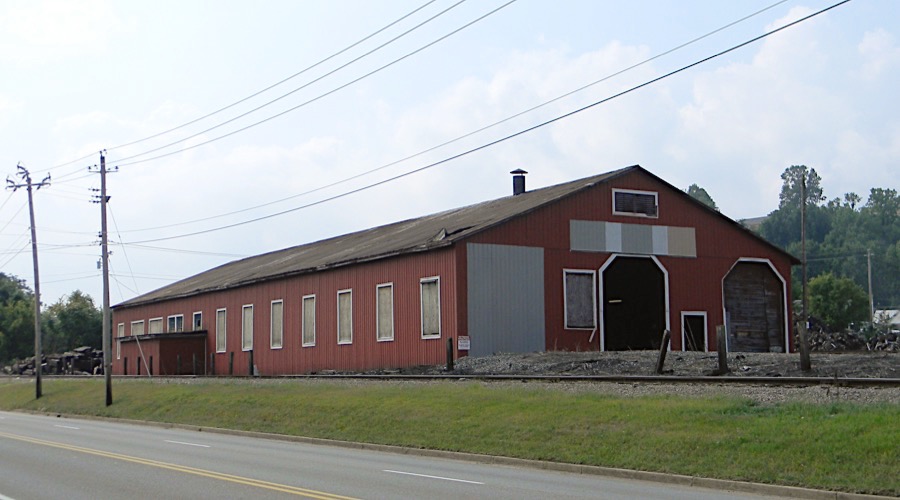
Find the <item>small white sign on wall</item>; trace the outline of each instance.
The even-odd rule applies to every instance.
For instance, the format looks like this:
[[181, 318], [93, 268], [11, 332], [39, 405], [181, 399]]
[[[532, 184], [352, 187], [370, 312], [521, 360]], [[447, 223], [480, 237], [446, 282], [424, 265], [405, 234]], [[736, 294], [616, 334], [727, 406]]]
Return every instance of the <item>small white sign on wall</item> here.
[[470, 337], [468, 336], [459, 336], [458, 339], [458, 350], [462, 351], [466, 349], [466, 351], [470, 349]]

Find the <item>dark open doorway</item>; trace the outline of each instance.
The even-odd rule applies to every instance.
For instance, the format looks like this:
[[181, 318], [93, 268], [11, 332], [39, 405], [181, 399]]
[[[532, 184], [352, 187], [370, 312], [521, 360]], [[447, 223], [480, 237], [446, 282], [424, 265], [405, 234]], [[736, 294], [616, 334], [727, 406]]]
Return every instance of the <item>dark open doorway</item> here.
[[706, 315], [703, 313], [690, 313], [684, 312], [682, 316], [683, 350], [688, 351], [706, 351]]
[[663, 332], [666, 327], [665, 278], [664, 274], [655, 261], [650, 258], [619, 256], [602, 272], [604, 337], [606, 350], [625, 350], [658, 349]]

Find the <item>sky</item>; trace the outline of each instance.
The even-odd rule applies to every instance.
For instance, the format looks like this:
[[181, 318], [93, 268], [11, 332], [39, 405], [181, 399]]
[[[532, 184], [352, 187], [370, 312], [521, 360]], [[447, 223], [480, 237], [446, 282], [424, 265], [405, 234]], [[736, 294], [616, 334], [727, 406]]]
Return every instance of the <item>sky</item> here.
[[[832, 5], [836, 1], [600, 0], [331, 0], [327, 1], [165, 0], [5, 0], [0, 3], [0, 173], [18, 183], [17, 164], [29, 169], [34, 183], [50, 175], [50, 185], [33, 192], [43, 304], [53, 304], [78, 289], [103, 302], [99, 261], [100, 205], [91, 202], [101, 179], [89, 170], [106, 150], [111, 279], [110, 298], [114, 304], [233, 260], [512, 194], [510, 170], [528, 170], [527, 187], [533, 189], [639, 164], [682, 190], [695, 182], [708, 191], [725, 215], [737, 220], [765, 215], [777, 208], [783, 169], [801, 163], [817, 170], [828, 199], [853, 191], [865, 198], [872, 187], [898, 189], [900, 154], [900, 1], [855, 0], [758, 41], [619, 96], [615, 96]], [[0, 272], [17, 276], [34, 288], [26, 190], [0, 191]], [[602, 103], [493, 145], [484, 146], [598, 102]]]

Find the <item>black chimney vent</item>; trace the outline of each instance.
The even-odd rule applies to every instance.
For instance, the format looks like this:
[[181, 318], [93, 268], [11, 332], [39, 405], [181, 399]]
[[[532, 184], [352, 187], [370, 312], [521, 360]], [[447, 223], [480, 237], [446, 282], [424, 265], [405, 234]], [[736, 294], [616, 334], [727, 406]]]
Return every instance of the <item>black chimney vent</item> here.
[[513, 176], [513, 195], [519, 195], [525, 193], [525, 176], [528, 172], [521, 169], [517, 169], [510, 172]]

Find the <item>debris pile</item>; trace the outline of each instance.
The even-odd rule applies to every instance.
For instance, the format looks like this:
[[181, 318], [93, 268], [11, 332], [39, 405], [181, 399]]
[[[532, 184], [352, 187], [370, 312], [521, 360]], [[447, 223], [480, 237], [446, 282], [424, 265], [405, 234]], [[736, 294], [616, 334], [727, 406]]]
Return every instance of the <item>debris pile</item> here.
[[858, 332], [830, 332], [820, 330], [809, 332], [808, 337], [811, 351], [877, 351], [900, 352], [900, 334], [893, 332], [881, 333], [868, 337]]
[[[85, 346], [60, 354], [42, 355], [42, 374], [55, 375], [82, 375], [103, 374], [103, 354], [101, 350], [96, 350], [89, 346]], [[35, 374], [35, 357], [33, 356], [4, 367], [3, 373], [9, 375], [16, 375], [31, 376]]]

